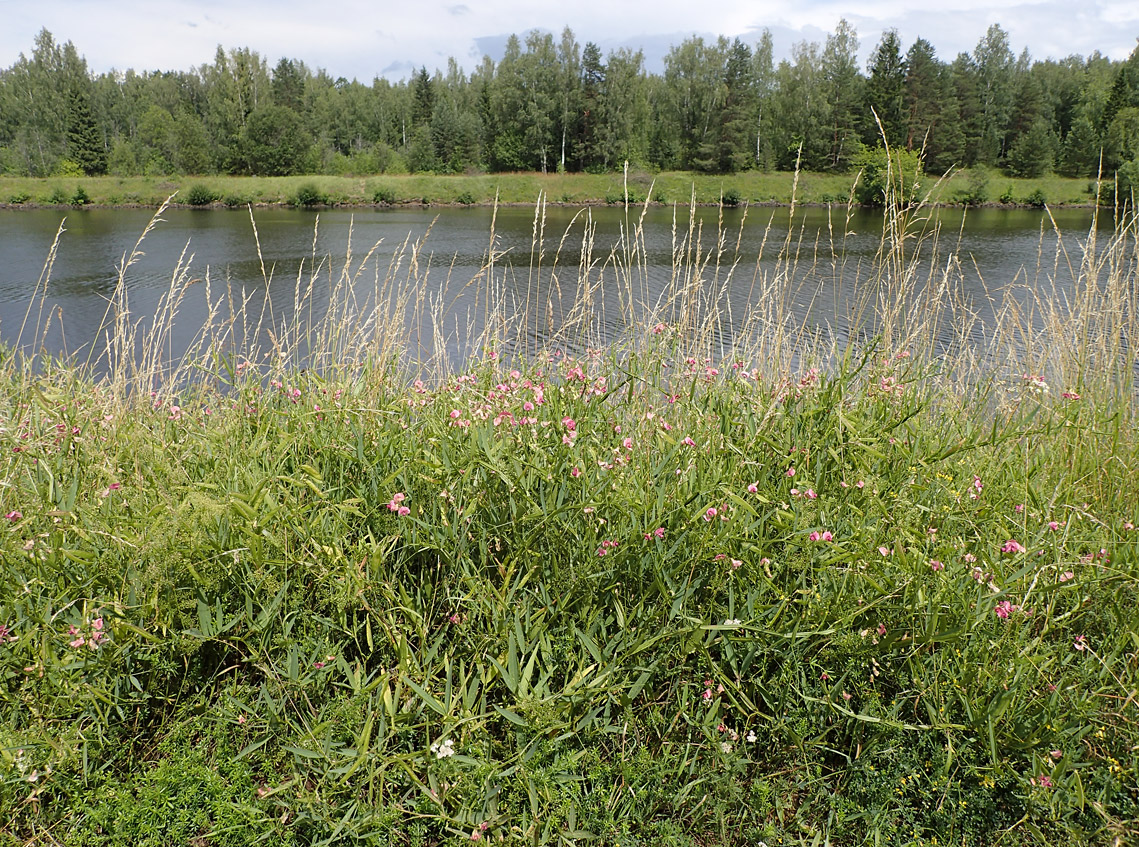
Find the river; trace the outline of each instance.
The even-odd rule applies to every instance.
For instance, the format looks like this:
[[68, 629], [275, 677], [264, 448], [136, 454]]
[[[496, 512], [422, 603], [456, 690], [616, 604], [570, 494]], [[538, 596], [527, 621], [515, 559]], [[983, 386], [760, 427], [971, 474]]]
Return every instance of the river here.
[[[141, 253], [123, 275], [123, 292], [142, 339], [156, 310], [169, 298], [172, 278], [187, 283], [172, 329], [161, 339], [166, 355], [177, 358], [190, 346], [212, 303], [225, 315], [244, 303], [247, 326], [260, 316], [262, 348], [279, 343], [285, 327], [305, 325], [338, 301], [353, 332], [377, 332], [366, 316], [376, 302], [401, 295], [402, 330], [390, 321], [383, 329], [411, 360], [426, 361], [439, 352], [461, 361], [485, 326], [488, 297], [508, 314], [526, 312], [527, 320], [504, 331], [504, 345], [521, 352], [568, 340], [559, 327], [587, 295], [578, 346], [610, 340], [654, 306], [658, 317], [678, 321], [695, 299], [721, 312], [711, 344], [725, 353], [764, 293], [764, 284], [782, 273], [780, 315], [809, 329], [825, 328], [841, 340], [856, 323], [873, 328], [873, 320], [854, 317], [875, 279], [875, 257], [883, 240], [883, 218], [879, 212], [839, 208], [775, 209], [700, 209], [692, 222], [687, 208], [649, 208], [639, 229], [640, 209], [547, 207], [538, 220], [533, 208], [400, 208], [308, 211], [282, 208], [231, 210], [167, 209], [139, 245]], [[0, 210], [0, 341], [9, 346], [99, 362], [122, 261], [131, 254], [155, 212], [141, 209]], [[949, 267], [952, 299], [968, 306], [978, 317], [969, 333], [979, 338], [1006, 298], [1042, 290], [1068, 292], [1091, 225], [1092, 210], [1070, 209], [1054, 211], [1062, 242], [1043, 210], [944, 209], [911, 232], [926, 231], [926, 238], [907, 241], [907, 252], [919, 251], [920, 278]], [[47, 281], [44, 264], [61, 224], [63, 229]], [[622, 241], [622, 234], [637, 229], [639, 237]], [[589, 280], [588, 295], [577, 284]]]

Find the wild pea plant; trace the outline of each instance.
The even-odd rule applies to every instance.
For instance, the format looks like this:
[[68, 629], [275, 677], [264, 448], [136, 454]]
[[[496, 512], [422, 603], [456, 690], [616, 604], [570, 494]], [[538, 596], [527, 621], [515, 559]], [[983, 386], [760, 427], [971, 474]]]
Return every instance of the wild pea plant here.
[[[342, 367], [304, 368], [204, 347], [210, 378], [186, 384], [154, 367], [144, 392], [82, 370], [5, 354], [0, 406], [0, 834], [9, 843], [129, 844], [398, 843], [783, 844], [1058, 843], [1135, 838], [1139, 808], [1136, 718], [1137, 445], [1130, 369], [1112, 361], [1107, 324], [1134, 320], [1127, 302], [1119, 315], [1086, 310], [1068, 315], [1090, 329], [1074, 348], [1065, 329], [1019, 356], [1049, 355], [1047, 377], [1026, 369], [950, 370], [921, 347], [918, 329], [883, 309], [879, 336], [856, 350], [801, 346], [797, 368], [756, 348], [710, 356], [693, 313], [657, 314], [632, 343], [575, 355], [552, 350], [510, 362], [494, 345], [460, 369], [407, 376], [396, 359], [353, 353], [329, 327], [328, 346], [357, 356]], [[1135, 282], [1134, 231], [1119, 230], [1107, 282], [1119, 293]], [[709, 268], [679, 254], [678, 284], [695, 288]]]

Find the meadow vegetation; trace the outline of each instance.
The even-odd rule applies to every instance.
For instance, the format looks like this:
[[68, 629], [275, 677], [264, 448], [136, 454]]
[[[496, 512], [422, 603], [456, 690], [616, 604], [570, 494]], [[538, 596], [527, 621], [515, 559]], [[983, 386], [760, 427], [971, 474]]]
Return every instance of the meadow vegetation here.
[[[678, 215], [672, 280], [664, 297], [645, 302], [636, 211], [608, 262], [594, 261], [589, 242], [537, 245], [528, 270], [581, 305], [541, 348], [526, 339], [548, 313], [545, 293], [505, 308], [505, 259], [491, 251], [476, 280], [489, 326], [469, 361], [410, 361], [400, 346], [422, 266], [412, 243], [363, 303], [358, 256], [321, 264], [308, 283], [334, 292], [327, 318], [275, 331], [268, 347], [251, 344], [260, 315], [214, 291], [218, 308], [189, 355], [168, 362], [162, 344], [192, 273], [180, 262], [154, 324], [129, 316], [130, 256], [124, 260], [102, 343], [86, 364], [4, 349], [0, 370], [0, 844], [442, 844], [773, 845], [1123, 843], [1138, 837], [1139, 467], [1134, 375], [1139, 224], [1126, 212], [1108, 237], [1090, 229], [1083, 254], [1041, 259], [1071, 264], [1080, 283], [1068, 297], [1027, 290], [983, 326], [953, 297], [957, 258], [931, 266], [918, 260], [938, 234], [925, 209], [892, 206], [875, 266], [859, 268], [861, 332], [848, 341], [792, 326], [784, 306], [798, 267], [791, 238], [774, 273], [734, 267], [730, 232], [707, 243]], [[756, 310], [741, 320], [718, 307], [725, 287], [751, 285]], [[625, 328], [616, 341], [598, 346], [601, 318]], [[936, 342], [949, 326], [960, 340], [948, 350]], [[720, 343], [728, 319], [738, 328], [730, 349]], [[39, 337], [33, 309], [22, 340]]]
[[[864, 169], [851, 174], [748, 171], [729, 175], [711, 175], [680, 171], [653, 173], [634, 169], [627, 176], [621, 172], [600, 174], [580, 173], [553, 174], [529, 173], [456, 175], [411, 174], [395, 175], [255, 177], [236, 176], [35, 178], [31, 177], [0, 177], [0, 205], [21, 206], [50, 205], [145, 206], [158, 208], [175, 192], [174, 203], [187, 206], [244, 208], [253, 205], [304, 205], [300, 189], [314, 186], [325, 204], [338, 206], [453, 205], [533, 204], [540, 194], [551, 202], [580, 205], [633, 203], [688, 204], [693, 197], [703, 205], [787, 204], [845, 204], [866, 186]], [[964, 205], [1094, 205], [1097, 195], [1095, 180], [1054, 176], [1015, 179], [984, 168], [950, 173], [945, 179], [922, 175], [923, 191], [937, 184], [930, 202]]]

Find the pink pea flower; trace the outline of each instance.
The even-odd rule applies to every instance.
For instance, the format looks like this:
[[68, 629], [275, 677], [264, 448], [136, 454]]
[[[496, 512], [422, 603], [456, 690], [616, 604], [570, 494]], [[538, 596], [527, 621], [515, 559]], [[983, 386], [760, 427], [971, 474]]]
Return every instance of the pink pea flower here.
[[929, 564], [931, 569], [935, 572], [939, 572], [943, 570], [944, 566], [942, 562], [938, 560], [931, 560]]
[[890, 555], [890, 548], [883, 546], [879, 546], [878, 551], [881, 555], [885, 557]]
[[1084, 635], [1080, 635], [1075, 638], [1073, 645], [1074, 649], [1082, 652], [1086, 650], [1088, 646], [1086, 637]]
[[704, 514], [703, 519], [707, 522], [711, 521], [718, 515], [718, 510], [714, 507], [709, 507]]
[[633, 447], [633, 439], [628, 437], [623, 439], [622, 444], [625, 449], [631, 450]]
[[683, 440], [682, 443], [687, 446], [691, 447], [696, 445], [696, 442], [690, 437], [686, 436]]
[[788, 478], [794, 477], [795, 473], [795, 469], [793, 466], [788, 468], [785, 474]]
[[1074, 579], [1074, 572], [1069, 570], [1064, 572], [1060, 574], [1059, 579], [1060, 583], [1064, 583], [1073, 579]]
[[6, 514], [5, 516], [9, 521], [14, 522], [21, 520], [23, 516], [21, 512], [17, 510], [13, 510]]
[[571, 476], [574, 478], [578, 478], [581, 474], [581, 470], [575, 466], [571, 471]]
[[1059, 523], [1056, 521], [1051, 521], [1047, 524], [1049, 531], [1056, 531], [1059, 527]]
[[754, 482], [747, 486], [748, 493], [754, 494], [758, 492], [758, 483]]
[[877, 627], [876, 631], [879, 636], [884, 636], [887, 630], [885, 624], [880, 622]]
[[1026, 548], [1017, 541], [1010, 539], [1002, 546], [1001, 551], [1003, 553], [1022, 553], [1026, 552]]
[[996, 615], [1003, 620], [1008, 618], [1014, 607], [1008, 600], [999, 602], [994, 610]]

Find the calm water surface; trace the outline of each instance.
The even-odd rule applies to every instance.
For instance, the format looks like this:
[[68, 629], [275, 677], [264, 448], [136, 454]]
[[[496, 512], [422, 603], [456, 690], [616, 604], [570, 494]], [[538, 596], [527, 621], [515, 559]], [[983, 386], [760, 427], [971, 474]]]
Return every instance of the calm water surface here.
[[[612, 260], [623, 255], [621, 232], [641, 214], [614, 208], [549, 207], [537, 250], [533, 208], [326, 210], [319, 213], [285, 209], [231, 210], [168, 210], [139, 247], [144, 254], [125, 272], [129, 308], [142, 333], [169, 288], [180, 255], [190, 266], [188, 278], [202, 282], [188, 289], [167, 347], [177, 357], [200, 329], [207, 308], [205, 279], [213, 300], [244, 301], [253, 316], [265, 308], [266, 324], [278, 328], [294, 320], [295, 293], [313, 288], [302, 317], [320, 316], [346, 265], [360, 311], [372, 308], [378, 281], [391, 277], [402, 280], [411, 302], [401, 342], [413, 358], [429, 358], [441, 330], [450, 357], [468, 355], [465, 339], [481, 332], [488, 279], [508, 310], [525, 310], [534, 317], [506, 341], [519, 350], [541, 345], [573, 307], [582, 266], [594, 287], [593, 338], [616, 335], [630, 312], [627, 297], [675, 311], [684, 304], [661, 302], [674, 275], [674, 245], [682, 245], [688, 266], [701, 265], [699, 295], [725, 314], [716, 341], [728, 346], [754, 302], [762, 280], [784, 269], [792, 278], [786, 312], [804, 327], [826, 327], [841, 338], [849, 330], [852, 308], [864, 298], [882, 236], [882, 216], [861, 210], [847, 220], [845, 209], [799, 209], [791, 221], [786, 209], [725, 210], [722, 222], [724, 245], [718, 268], [715, 257], [718, 209], [698, 210], [699, 255], [688, 235], [688, 210], [652, 207], [644, 217], [643, 259], [630, 277]], [[105, 324], [121, 261], [130, 254], [154, 213], [148, 210], [0, 210], [0, 341], [32, 350], [41, 343], [49, 353], [86, 357]], [[942, 269], [954, 254], [961, 267], [951, 276], [955, 295], [978, 311], [977, 335], [1011, 289], [1071, 290], [1072, 282], [1066, 263], [1056, 261], [1057, 238], [1042, 211], [984, 209], [939, 211], [940, 235], [923, 246], [926, 262]], [[1093, 217], [1090, 209], [1053, 212], [1075, 267]], [[64, 228], [47, 282], [41, 285], [45, 263], [61, 222]], [[493, 219], [495, 261], [493, 275], [486, 273]], [[422, 243], [413, 268], [409, 244]], [[425, 313], [445, 316], [432, 325]]]

